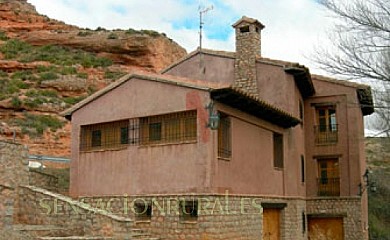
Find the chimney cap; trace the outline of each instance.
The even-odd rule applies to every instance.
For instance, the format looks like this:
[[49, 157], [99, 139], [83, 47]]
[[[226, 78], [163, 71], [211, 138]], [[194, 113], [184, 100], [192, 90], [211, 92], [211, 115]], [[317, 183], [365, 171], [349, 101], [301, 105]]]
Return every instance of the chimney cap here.
[[265, 26], [260, 22], [256, 19], [247, 17], [245, 16], [244, 16], [232, 25], [234, 28], [241, 24], [241, 23], [245, 22], [250, 24], [254, 24], [258, 26], [261, 29], [263, 29]]

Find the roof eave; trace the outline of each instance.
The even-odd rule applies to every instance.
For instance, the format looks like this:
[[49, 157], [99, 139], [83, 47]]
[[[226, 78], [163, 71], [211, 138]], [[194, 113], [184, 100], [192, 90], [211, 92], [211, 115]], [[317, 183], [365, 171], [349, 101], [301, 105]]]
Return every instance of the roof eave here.
[[217, 101], [232, 107], [240, 110], [254, 116], [267, 121], [284, 128], [294, 127], [302, 121], [285, 112], [259, 99], [255, 98], [236, 89], [232, 88], [224, 88], [222, 89], [217, 89], [211, 90], [211, 98]]
[[304, 67], [297, 67], [292, 66], [288, 67], [285, 67], [284, 69], [286, 73], [292, 74], [299, 90], [304, 98], [315, 95], [315, 89], [312, 81], [310, 72], [309, 72], [308, 68]]

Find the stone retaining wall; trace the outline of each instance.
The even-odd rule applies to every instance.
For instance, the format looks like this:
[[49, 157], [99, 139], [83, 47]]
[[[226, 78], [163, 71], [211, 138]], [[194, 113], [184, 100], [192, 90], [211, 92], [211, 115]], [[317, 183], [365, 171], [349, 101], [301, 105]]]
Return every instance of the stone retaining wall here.
[[318, 217], [329, 217], [336, 216], [343, 217], [344, 235], [344, 240], [360, 240], [364, 239], [365, 234], [363, 234], [362, 221], [362, 205], [360, 197], [342, 197], [338, 198], [327, 198], [307, 199], [307, 214]]
[[29, 174], [29, 185], [35, 186], [46, 189], [53, 192], [57, 192], [59, 191], [58, 186], [58, 177], [57, 177], [53, 175], [41, 172], [38, 170], [34, 169], [30, 169]]
[[27, 148], [19, 144], [4, 141], [0, 141], [0, 229], [4, 228], [8, 228], [12, 227], [13, 221], [14, 206], [16, 195], [15, 189], [20, 185], [28, 184], [28, 163], [27, 156], [28, 152]]
[[[164, 239], [197, 239], [201, 240], [210, 239], [261, 239], [262, 233], [262, 213], [263, 209], [262, 204], [266, 207], [282, 205], [281, 214], [281, 239], [307, 239], [307, 233], [303, 229], [302, 213], [305, 213], [306, 204], [304, 199], [269, 198], [262, 196], [213, 195], [204, 194], [198, 195], [190, 195], [159, 195], [137, 196], [113, 196], [91, 197], [83, 197], [78, 200], [97, 208], [102, 208], [115, 214], [125, 216], [135, 220], [135, 226], [151, 233]], [[181, 216], [181, 209], [177, 207], [185, 200], [190, 201], [197, 200], [198, 204], [198, 214], [197, 218], [185, 221]], [[152, 216], [148, 219], [139, 219], [139, 215], [136, 214], [137, 210], [133, 208], [134, 203], [139, 203], [142, 202], [152, 204]]]
[[64, 196], [52, 193], [46, 190], [30, 186], [21, 186], [18, 190], [19, 199], [18, 204], [18, 210], [16, 219], [19, 224], [34, 225], [49, 225], [60, 226], [66, 229], [66, 231], [74, 235], [101, 236], [122, 236], [130, 233], [134, 223], [128, 218], [115, 216], [93, 208]]

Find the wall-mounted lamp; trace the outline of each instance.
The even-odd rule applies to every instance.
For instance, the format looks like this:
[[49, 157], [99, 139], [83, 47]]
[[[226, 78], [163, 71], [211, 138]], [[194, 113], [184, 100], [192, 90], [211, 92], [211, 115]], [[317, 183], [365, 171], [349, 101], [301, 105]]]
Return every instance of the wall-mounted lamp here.
[[369, 180], [369, 174], [371, 174], [371, 170], [370, 172], [367, 168], [365, 172], [363, 175], [363, 183], [360, 183], [359, 186], [359, 195], [362, 196], [364, 192], [365, 191], [367, 190], [372, 192], [376, 192], [376, 187], [375, 182]]
[[219, 113], [214, 109], [214, 104], [212, 100], [206, 107], [207, 110], [208, 108], [209, 113], [209, 117], [207, 125], [210, 129], [214, 130], [218, 129], [219, 125], [220, 119]]

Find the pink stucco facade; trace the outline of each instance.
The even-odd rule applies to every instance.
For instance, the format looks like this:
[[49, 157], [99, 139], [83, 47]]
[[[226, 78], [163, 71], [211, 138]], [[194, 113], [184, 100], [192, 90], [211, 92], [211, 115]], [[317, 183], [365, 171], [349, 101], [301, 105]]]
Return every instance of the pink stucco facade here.
[[[186, 58], [171, 66], [158, 75], [129, 75], [113, 87], [99, 92], [77, 105], [65, 114], [72, 119], [72, 142], [71, 195], [76, 196], [175, 194], [219, 194], [227, 192], [231, 194], [316, 201], [324, 200], [319, 184], [325, 184], [323, 174], [330, 174], [320, 167], [321, 160], [331, 159], [338, 168], [331, 174], [337, 174], [336, 193], [324, 198], [337, 201], [342, 198], [360, 199], [362, 216], [359, 220], [363, 230], [367, 223], [367, 193], [360, 194], [359, 184], [363, 184], [363, 176], [366, 170], [363, 140], [363, 116], [371, 113], [371, 109], [363, 110], [359, 90], [370, 91], [367, 86], [329, 79], [319, 76], [311, 75], [305, 66], [263, 58], [257, 55], [247, 59], [239, 52], [233, 53], [204, 50], [192, 53]], [[80, 146], [81, 127], [88, 125], [141, 118], [191, 110], [196, 110], [196, 137], [189, 141], [142, 145], [126, 145], [116, 148], [81, 151]], [[210, 116], [207, 107], [210, 103], [214, 103], [214, 111], [230, 117], [231, 157], [225, 158], [218, 157], [219, 131], [208, 126]], [[332, 106], [333, 116], [326, 115], [326, 120], [337, 121], [337, 129], [330, 133], [332, 138], [330, 143], [320, 145], [316, 141], [320, 120], [318, 107]], [[282, 136], [283, 167], [275, 167], [275, 134]], [[237, 75], [242, 84], [246, 69], [238, 75], [239, 66], [253, 66], [249, 74], [254, 75], [254, 81], [246, 85], [237, 84]], [[246, 90], [255, 87], [256, 93], [249, 94]], [[311, 214], [323, 214], [325, 210]]]

